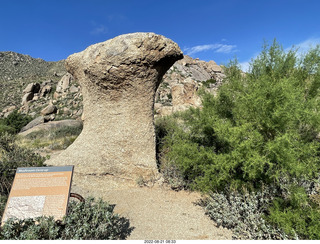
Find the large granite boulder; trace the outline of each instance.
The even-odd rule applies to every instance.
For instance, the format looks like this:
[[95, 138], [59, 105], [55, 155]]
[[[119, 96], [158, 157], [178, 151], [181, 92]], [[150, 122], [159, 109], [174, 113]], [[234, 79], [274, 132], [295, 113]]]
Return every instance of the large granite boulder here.
[[93, 45], [81, 52], [69, 56], [66, 62], [67, 71], [73, 75], [80, 83], [83, 96], [84, 112], [83, 116], [84, 122], [83, 131], [72, 145], [57, 157], [45, 163], [55, 165], [75, 165], [75, 172], [87, 175], [110, 175], [124, 179], [135, 180], [139, 177], [150, 178], [158, 174], [156, 162], [154, 122], [153, 110], [155, 93], [165, 72], [178, 60], [183, 58], [183, 54], [177, 44], [163, 36], [152, 33], [133, 33], [119, 36], [107, 41]]
[[201, 100], [197, 93], [198, 87], [199, 87], [197, 82], [192, 79], [192, 78], [189, 77], [185, 79], [185, 80], [178, 84], [174, 84], [171, 89], [172, 93], [172, 106], [173, 112], [182, 111], [186, 110], [190, 107], [200, 107], [201, 105]]

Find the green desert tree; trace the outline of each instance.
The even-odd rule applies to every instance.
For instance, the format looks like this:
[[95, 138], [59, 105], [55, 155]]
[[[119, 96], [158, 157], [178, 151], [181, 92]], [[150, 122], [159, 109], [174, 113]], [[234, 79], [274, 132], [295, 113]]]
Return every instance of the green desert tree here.
[[168, 150], [167, 156], [171, 162], [179, 166], [185, 178], [193, 187], [204, 190], [223, 188], [230, 183], [236, 187], [243, 185], [255, 187], [262, 183], [278, 183], [281, 177], [293, 178], [313, 178], [320, 168], [318, 134], [320, 130], [319, 95], [320, 77], [319, 56], [320, 48], [318, 47], [309, 51], [306, 55], [299, 59], [293, 49], [287, 52], [275, 41], [271, 46], [265, 45], [260, 55], [252, 61], [249, 73], [243, 73], [235, 60], [226, 67], [226, 80], [219, 90], [217, 96], [202, 92], [202, 108], [191, 109], [182, 115], [184, 123], [184, 129], [171, 130], [163, 139]]
[[242, 72], [237, 60], [231, 62], [225, 69], [226, 77], [216, 96], [202, 91], [202, 108], [193, 108], [188, 111], [177, 116], [175, 128], [171, 123], [167, 131], [162, 128], [161, 146], [167, 162], [177, 167], [181, 173], [185, 182], [189, 187], [203, 191], [222, 191], [227, 188], [242, 190], [256, 191], [265, 187], [272, 187], [277, 189], [269, 208], [266, 213], [270, 222], [286, 231], [289, 235], [307, 239], [319, 238], [320, 229], [315, 220], [319, 217], [319, 207], [308, 198], [295, 196], [307, 196], [306, 190], [303, 186], [307, 181], [309, 185], [319, 177], [320, 167], [319, 149], [320, 115], [320, 46], [315, 47], [304, 54], [298, 54], [297, 48], [286, 51], [275, 40], [271, 45], [265, 44], [261, 52], [251, 63], [248, 73]]

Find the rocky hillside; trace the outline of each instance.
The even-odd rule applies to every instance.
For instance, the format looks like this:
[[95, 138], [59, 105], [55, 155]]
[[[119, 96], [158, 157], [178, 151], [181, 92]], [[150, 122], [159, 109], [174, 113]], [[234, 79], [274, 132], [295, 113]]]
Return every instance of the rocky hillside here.
[[[6, 116], [15, 109], [17, 109], [36, 118], [43, 117], [40, 121], [60, 120], [70, 118], [77, 119], [81, 119], [82, 111], [82, 97], [79, 84], [71, 75], [66, 72], [64, 65], [64, 60], [56, 62], [47, 62], [41, 59], [36, 59], [29, 56], [12, 52], [0, 52], [0, 117]], [[155, 112], [156, 116], [163, 116], [171, 114], [172, 112], [184, 110], [191, 106], [201, 106], [201, 101], [197, 95], [197, 91], [201, 86], [205, 85], [208, 90], [214, 92], [221, 83], [224, 77], [223, 69], [213, 61], [207, 62], [185, 56], [184, 58], [175, 63], [165, 75], [156, 95]]]
[[155, 114], [162, 116], [168, 115], [174, 112], [184, 110], [191, 106], [196, 107], [201, 106], [201, 101], [197, 94], [198, 89], [203, 85], [210, 92], [215, 93], [217, 89], [221, 84], [225, 76], [222, 68], [213, 61], [206, 62], [198, 59], [193, 59], [185, 54], [183, 59], [176, 62], [163, 77], [163, 81], [158, 89], [155, 101]]
[[41, 59], [37, 58], [37, 59], [30, 57], [31, 56], [8, 51], [9, 52], [0, 52], [0, 81], [22, 79], [29, 78], [33, 78], [46, 77], [59, 74], [59, 72], [65, 72], [64, 64], [64, 60], [56, 62], [47, 62]]
[[52, 83], [56, 83], [66, 72], [64, 66], [64, 60], [57, 62], [47, 62], [41, 59], [36, 59], [29, 56], [12, 52], [0, 52], [0, 112], [9, 106], [13, 106], [20, 107], [21, 101], [23, 95], [23, 91], [28, 84], [34, 82], [41, 83], [45, 81], [52, 81]]

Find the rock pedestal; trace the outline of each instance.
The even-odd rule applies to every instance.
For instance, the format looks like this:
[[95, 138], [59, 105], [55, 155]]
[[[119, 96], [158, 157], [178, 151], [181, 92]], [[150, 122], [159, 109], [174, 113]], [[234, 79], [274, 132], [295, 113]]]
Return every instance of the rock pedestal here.
[[155, 176], [158, 172], [156, 162], [154, 120], [153, 112], [155, 92], [159, 85], [162, 77], [175, 61], [183, 58], [183, 54], [177, 44], [163, 36], [152, 33], [134, 33], [119, 36], [111, 40], [93, 45], [81, 52], [69, 56], [66, 62], [66, 68], [80, 83], [83, 95], [84, 115], [84, 126], [82, 132], [73, 144], [57, 157], [45, 163], [55, 165], [75, 165], [75, 172], [91, 175], [112, 175], [116, 177], [135, 180], [139, 177], [148, 178]]

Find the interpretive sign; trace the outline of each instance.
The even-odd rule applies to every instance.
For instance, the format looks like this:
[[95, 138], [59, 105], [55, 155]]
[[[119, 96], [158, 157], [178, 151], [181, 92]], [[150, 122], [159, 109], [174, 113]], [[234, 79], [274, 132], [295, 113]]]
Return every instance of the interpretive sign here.
[[73, 166], [63, 166], [59, 167], [39, 167], [17, 168], [16, 174], [11, 189], [2, 220], [2, 225], [8, 218], [16, 218], [20, 219], [31, 218], [42, 216], [53, 216], [57, 219], [61, 219], [66, 213], [69, 199], [71, 183], [73, 172]]

